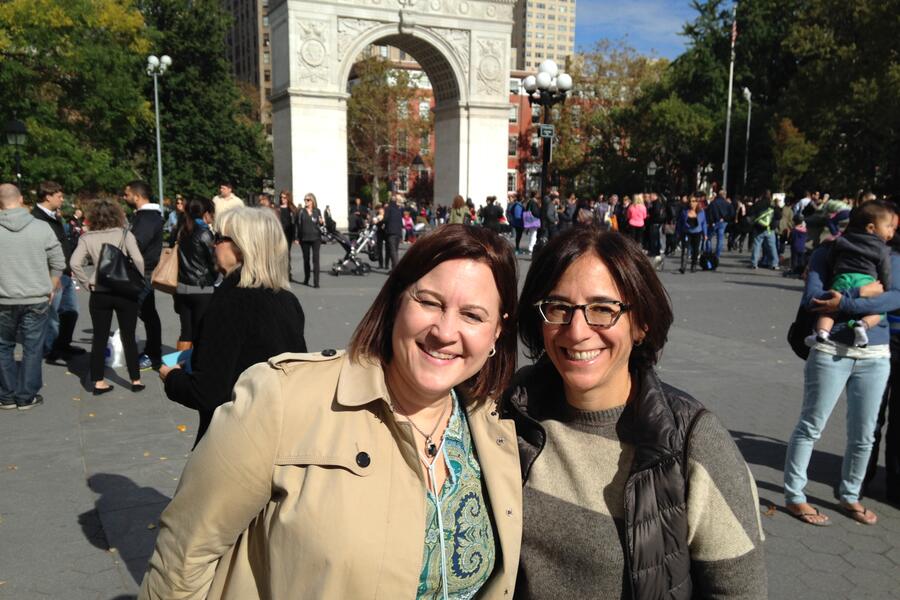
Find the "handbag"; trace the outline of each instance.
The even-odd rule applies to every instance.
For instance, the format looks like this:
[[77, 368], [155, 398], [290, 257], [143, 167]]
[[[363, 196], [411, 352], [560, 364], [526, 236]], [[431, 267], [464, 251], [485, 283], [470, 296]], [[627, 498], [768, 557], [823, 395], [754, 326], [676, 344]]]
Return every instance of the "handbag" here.
[[523, 221], [525, 229], [539, 229], [541, 226], [541, 220], [533, 215], [530, 210], [526, 210], [523, 214], [524, 219]]
[[97, 284], [109, 289], [115, 294], [136, 299], [146, 287], [144, 275], [138, 270], [129, 256], [121, 249], [128, 231], [126, 228], [119, 246], [106, 243], [102, 245], [97, 267], [96, 278]]
[[177, 244], [172, 248], [167, 248], [163, 249], [159, 262], [151, 275], [151, 283], [153, 288], [165, 293], [174, 294], [176, 290], [178, 282], [178, 246]]
[[805, 341], [806, 337], [812, 332], [815, 325], [817, 316], [812, 313], [802, 304], [798, 309], [797, 313], [793, 322], [789, 327], [787, 335], [787, 340], [793, 352], [801, 359], [807, 360], [810, 352], [810, 348]]

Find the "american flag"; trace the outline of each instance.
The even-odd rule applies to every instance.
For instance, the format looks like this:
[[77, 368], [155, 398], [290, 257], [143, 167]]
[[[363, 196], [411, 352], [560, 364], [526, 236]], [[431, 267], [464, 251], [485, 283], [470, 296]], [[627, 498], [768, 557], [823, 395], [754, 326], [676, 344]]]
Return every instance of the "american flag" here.
[[731, 45], [732, 49], [734, 49], [736, 41], [738, 34], [736, 18], [736, 4], [735, 9], [733, 15], [733, 19], [731, 33]]

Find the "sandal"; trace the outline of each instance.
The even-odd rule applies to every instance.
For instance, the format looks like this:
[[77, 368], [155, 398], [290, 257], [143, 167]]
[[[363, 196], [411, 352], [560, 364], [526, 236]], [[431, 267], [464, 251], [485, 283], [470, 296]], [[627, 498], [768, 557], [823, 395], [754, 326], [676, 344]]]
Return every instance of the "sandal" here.
[[[795, 518], [806, 524], [814, 526], [823, 527], [830, 526], [832, 523], [829, 517], [820, 512], [817, 508], [813, 508], [814, 512], [795, 512], [789, 508], [785, 507], [788, 513]], [[818, 520], [813, 519], [824, 517], [824, 519]]]
[[847, 505], [842, 504], [841, 509], [844, 514], [853, 520], [865, 525], [873, 525], [877, 523], [877, 515], [873, 512], [871, 512], [863, 506], [861, 510]]

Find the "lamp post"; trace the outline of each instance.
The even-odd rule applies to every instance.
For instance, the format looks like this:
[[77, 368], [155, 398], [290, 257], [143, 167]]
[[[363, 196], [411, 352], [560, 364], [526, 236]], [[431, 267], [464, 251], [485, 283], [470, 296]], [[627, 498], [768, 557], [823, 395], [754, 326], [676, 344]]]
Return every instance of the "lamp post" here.
[[154, 99], [156, 126], [157, 168], [158, 182], [158, 199], [161, 205], [164, 200], [163, 173], [161, 158], [161, 147], [158, 86], [158, 77], [164, 74], [171, 65], [173, 60], [167, 55], [164, 55], [160, 58], [154, 55], [150, 55], [147, 60], [147, 74], [153, 77], [154, 87]]
[[540, 192], [542, 202], [546, 194], [546, 190], [549, 180], [549, 165], [554, 131], [550, 121], [550, 108], [554, 105], [565, 101], [567, 94], [572, 88], [573, 83], [570, 75], [560, 71], [558, 65], [550, 58], [541, 63], [537, 74], [527, 76], [522, 83], [527, 94], [530, 105], [538, 104], [542, 107], [543, 113], [542, 124], [540, 128], [540, 136], [543, 140], [541, 181]]
[[742, 193], [746, 192], [746, 187], [748, 171], [748, 161], [749, 143], [751, 119], [752, 101], [752, 95], [750, 90], [746, 87], [743, 88], [743, 95], [748, 104], [747, 125], [745, 144], [745, 149]]
[[14, 117], [14, 118], [6, 123], [5, 131], [7, 143], [14, 147], [15, 172], [16, 180], [20, 187], [22, 177], [21, 173], [20, 156], [20, 147], [24, 146], [27, 138], [27, 129], [25, 124], [21, 121]]
[[652, 191], [650, 188], [658, 168], [657, 164], [652, 160], [646, 165], [647, 182], [646, 187], [649, 188], [645, 191]]

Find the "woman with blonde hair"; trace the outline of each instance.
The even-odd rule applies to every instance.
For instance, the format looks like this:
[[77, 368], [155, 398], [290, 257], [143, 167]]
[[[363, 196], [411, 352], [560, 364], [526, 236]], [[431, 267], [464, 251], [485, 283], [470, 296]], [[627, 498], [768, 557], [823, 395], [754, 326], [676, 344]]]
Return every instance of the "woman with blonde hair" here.
[[113, 199], [99, 199], [87, 205], [86, 218], [90, 229], [81, 235], [69, 262], [75, 280], [85, 289], [90, 290], [89, 309], [93, 328], [90, 361], [90, 378], [93, 383], [93, 394], [98, 395], [111, 391], [114, 387], [104, 380], [105, 356], [113, 313], [115, 313], [133, 391], [142, 391], [145, 386], [141, 383], [135, 334], [139, 305], [136, 297], [130, 297], [115, 293], [96, 282], [96, 268], [89, 277], [84, 268], [85, 259], [89, 256], [94, 266], [98, 265], [103, 245], [108, 244], [119, 247], [132, 261], [137, 271], [143, 273], [144, 262], [135, 238], [126, 227], [126, 217], [121, 205]]
[[225, 277], [215, 291], [198, 329], [188, 368], [162, 366], [159, 371], [169, 398], [199, 412], [200, 419], [196, 441], [200, 440], [209, 426], [216, 408], [229, 400], [235, 383], [242, 372], [252, 365], [284, 352], [304, 352], [306, 348], [304, 337], [304, 314], [297, 298], [291, 293], [287, 273], [287, 245], [280, 222], [272, 210], [261, 208], [239, 207], [226, 212], [217, 219], [214, 241], [218, 268]]
[[[303, 258], [304, 278], [303, 285], [309, 285], [310, 276], [312, 273], [314, 289], [319, 287], [320, 269], [320, 249], [322, 241], [320, 226], [324, 224], [324, 219], [318, 207], [316, 198], [313, 193], [307, 193], [304, 197], [304, 207], [299, 210], [297, 218], [297, 236], [300, 242]], [[312, 261], [312, 270], [310, 266], [310, 257]]]

